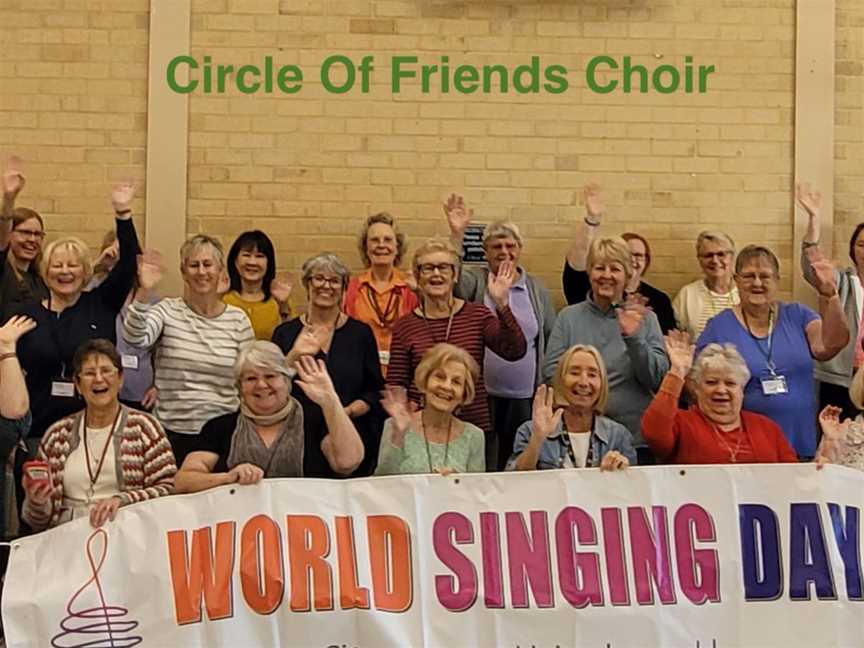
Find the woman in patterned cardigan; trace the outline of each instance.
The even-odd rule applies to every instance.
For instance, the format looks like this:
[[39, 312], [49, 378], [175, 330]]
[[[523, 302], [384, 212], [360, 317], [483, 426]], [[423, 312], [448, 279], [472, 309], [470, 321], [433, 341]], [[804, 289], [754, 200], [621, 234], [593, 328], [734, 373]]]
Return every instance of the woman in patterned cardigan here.
[[173, 491], [176, 465], [170, 445], [160, 424], [150, 415], [124, 406], [117, 400], [123, 377], [121, 359], [113, 344], [106, 339], [86, 341], [77, 350], [73, 360], [75, 386], [87, 404], [84, 410], [58, 421], [48, 429], [40, 445], [37, 458], [48, 463], [50, 475], [48, 482], [25, 483], [26, 495], [22, 517], [37, 532], [78, 517], [89, 516], [92, 526], [97, 527], [114, 518], [120, 506], [169, 494]]

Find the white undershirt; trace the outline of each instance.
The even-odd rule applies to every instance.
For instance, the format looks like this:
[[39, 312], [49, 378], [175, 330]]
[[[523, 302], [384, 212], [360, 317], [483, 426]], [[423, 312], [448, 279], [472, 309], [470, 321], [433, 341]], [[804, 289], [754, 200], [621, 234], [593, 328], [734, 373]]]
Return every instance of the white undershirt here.
[[113, 424], [102, 428], [87, 428], [86, 441], [88, 445], [92, 474], [96, 476], [99, 463], [106, 441], [110, 444], [105, 453], [105, 458], [93, 488], [93, 495], [88, 497], [90, 486], [90, 476], [86, 464], [85, 439], [82, 422], [79, 445], [69, 455], [65, 465], [63, 479], [63, 509], [71, 509], [72, 518], [89, 514], [89, 506], [95, 501], [119, 494], [119, 485], [116, 472], [116, 461], [113, 441], [107, 441], [113, 429]]
[[591, 434], [590, 432], [578, 433], [571, 433], [567, 432], [569, 439], [577, 465], [573, 466], [569, 455], [567, 456], [566, 463], [571, 464], [569, 467], [580, 468], [586, 467], [587, 458]]

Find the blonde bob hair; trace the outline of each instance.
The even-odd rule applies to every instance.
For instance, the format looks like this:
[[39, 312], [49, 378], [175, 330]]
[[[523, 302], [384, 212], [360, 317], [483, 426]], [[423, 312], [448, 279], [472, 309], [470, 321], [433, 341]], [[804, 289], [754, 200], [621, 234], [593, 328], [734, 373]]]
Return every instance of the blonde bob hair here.
[[457, 280], [461, 269], [461, 256], [453, 244], [448, 240], [440, 238], [431, 238], [422, 244], [415, 252], [412, 259], [412, 268], [415, 275], [419, 274], [419, 261], [422, 257], [432, 253], [445, 252], [451, 256], [455, 270], [455, 276]]
[[466, 370], [466, 377], [463, 396], [461, 405], [468, 405], [473, 401], [476, 392], [475, 383], [479, 378], [479, 366], [473, 357], [463, 349], [447, 343], [438, 343], [425, 352], [414, 373], [414, 382], [420, 392], [425, 394], [429, 378], [434, 371], [452, 361], [462, 364]]
[[39, 270], [43, 280], [47, 280], [47, 272], [50, 265], [53, 254], [57, 251], [62, 250], [70, 252], [77, 256], [84, 270], [84, 279], [82, 285], [82, 289], [91, 280], [93, 273], [93, 268], [90, 250], [88, 246], [80, 238], [67, 236], [54, 240], [46, 246], [39, 262]]
[[571, 359], [577, 353], [585, 353], [593, 357], [597, 365], [600, 376], [601, 383], [598, 397], [593, 406], [593, 411], [597, 414], [601, 415], [605, 413], [608, 403], [609, 391], [607, 371], [601, 354], [597, 348], [591, 345], [577, 344], [569, 348], [560, 358], [553, 379], [553, 388], [557, 403], [563, 405], [570, 404], [569, 392], [564, 385], [564, 378], [568, 371]]
[[587, 257], [587, 269], [589, 273], [595, 264], [610, 263], [615, 262], [622, 265], [625, 273], [625, 281], [628, 283], [634, 271], [631, 251], [626, 241], [620, 237], [603, 237], [595, 240], [590, 246]]

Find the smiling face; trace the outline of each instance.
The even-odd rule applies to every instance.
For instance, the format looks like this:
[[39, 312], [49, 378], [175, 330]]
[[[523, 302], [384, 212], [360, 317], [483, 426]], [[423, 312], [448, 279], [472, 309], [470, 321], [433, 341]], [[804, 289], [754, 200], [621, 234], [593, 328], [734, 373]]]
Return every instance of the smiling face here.
[[418, 285], [418, 289], [424, 296], [439, 299], [449, 299], [452, 295], [457, 278], [455, 262], [451, 254], [445, 251], [436, 251], [424, 255], [418, 258], [415, 270]]
[[501, 236], [487, 240], [484, 247], [491, 274], [497, 274], [500, 265], [504, 262], [510, 262], [517, 267], [520, 258], [522, 249], [518, 241], [514, 238], [510, 236]]
[[12, 230], [9, 237], [9, 249], [11, 254], [17, 259], [23, 262], [31, 262], [35, 260], [42, 248], [42, 245], [45, 235], [41, 222], [36, 218], [30, 218], [23, 221], [16, 226]]
[[637, 283], [640, 280], [646, 269], [647, 259], [647, 250], [644, 243], [640, 240], [633, 237], [626, 242], [632, 254], [634, 274], [637, 279], [632, 280]]
[[717, 242], [707, 239], [702, 242], [698, 253], [698, 257], [704, 276], [711, 279], [721, 279], [728, 277], [732, 270], [732, 259], [733, 255], [732, 251]]
[[366, 236], [366, 252], [371, 264], [377, 266], [394, 266], [397, 254], [397, 242], [396, 233], [393, 227], [386, 223], [375, 223], [368, 228]]
[[52, 293], [68, 299], [81, 293], [86, 279], [86, 269], [77, 251], [71, 247], [60, 245], [53, 250], [47, 264], [44, 280], [47, 286]]
[[576, 351], [570, 356], [566, 371], [563, 373], [561, 385], [564, 391], [563, 396], [572, 407], [582, 410], [592, 411], [600, 396], [602, 385], [602, 373], [593, 355], [584, 351]]
[[249, 283], [254, 284], [262, 281], [267, 270], [268, 262], [267, 256], [255, 248], [240, 250], [234, 263], [238, 273], [243, 280]]
[[189, 291], [200, 296], [216, 294], [222, 268], [211, 247], [204, 245], [193, 251], [186, 259], [181, 269], [184, 281]]
[[123, 380], [123, 374], [113, 363], [109, 356], [98, 353], [94, 353], [85, 358], [75, 380], [77, 389], [89, 408], [104, 409], [116, 404]]
[[291, 389], [290, 383], [285, 375], [265, 367], [248, 366], [243, 369], [239, 379], [240, 397], [244, 404], [254, 413], [258, 415], [268, 415], [277, 412], [285, 406], [288, 401]]
[[436, 410], [451, 413], [465, 400], [466, 388], [466, 383], [468, 379], [468, 370], [463, 363], [455, 360], [450, 360], [431, 371], [427, 379], [424, 393], [426, 406]]
[[700, 381], [695, 387], [698, 406], [708, 419], [718, 425], [727, 425], [734, 424], [739, 421], [743, 397], [743, 386], [740, 382], [740, 377], [731, 369], [704, 369]]
[[605, 305], [612, 303], [617, 303], [622, 300], [627, 278], [627, 274], [624, 267], [620, 262], [600, 259], [589, 268], [589, 279], [594, 299], [598, 304]]
[[775, 301], [777, 288], [777, 276], [774, 268], [767, 258], [760, 256], [754, 258], [742, 266], [739, 273], [734, 277], [738, 288], [742, 306], [749, 307], [755, 307], [770, 306]]

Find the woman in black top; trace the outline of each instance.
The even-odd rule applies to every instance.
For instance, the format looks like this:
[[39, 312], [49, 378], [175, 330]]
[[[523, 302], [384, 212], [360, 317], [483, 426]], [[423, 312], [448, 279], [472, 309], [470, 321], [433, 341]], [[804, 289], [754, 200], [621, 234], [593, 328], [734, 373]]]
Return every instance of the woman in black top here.
[[40, 265], [41, 274], [48, 288], [48, 295], [45, 299], [21, 305], [18, 312], [35, 320], [39, 326], [20, 340], [18, 355], [26, 376], [33, 417], [30, 437], [41, 437], [49, 425], [81, 408], [81, 401], [75, 397], [72, 379], [72, 358], [79, 345], [88, 339], [105, 338], [116, 343], [115, 321], [132, 286], [136, 273], [139, 246], [131, 214], [130, 204], [134, 196], [134, 186], [121, 184], [112, 191], [112, 200], [116, 214], [117, 237], [119, 242], [119, 260], [102, 284], [88, 293], [83, 291], [93, 272], [88, 248], [81, 240], [71, 237], [58, 239], [47, 246]]
[[[562, 278], [563, 289], [567, 302], [571, 305], [584, 301], [590, 289], [590, 284], [586, 264], [587, 252], [599, 229], [604, 210], [599, 187], [590, 183], [583, 189], [587, 215], [581, 223], [577, 223], [577, 229], [572, 245], [566, 256]], [[648, 300], [647, 306], [654, 312], [664, 334], [677, 327], [671, 301], [668, 295], [641, 280], [651, 264], [651, 252], [647, 240], [639, 234], [628, 232], [621, 236], [627, 243], [633, 259], [634, 273], [625, 290], [625, 295], [638, 293]]]
[[[363, 461], [353, 475], [364, 476], [372, 474], [376, 465], [383, 418], [379, 403], [384, 381], [381, 373], [377, 345], [372, 331], [369, 326], [342, 313], [340, 308], [349, 277], [348, 269], [337, 256], [325, 252], [304, 262], [302, 282], [307, 291], [308, 304], [306, 313], [276, 328], [272, 339], [287, 355], [291, 366], [301, 356], [308, 355], [324, 360], [339, 398], [361, 437], [366, 452]], [[302, 405], [307, 436], [315, 447], [320, 444], [322, 431], [326, 429], [322, 409], [302, 393], [293, 394]], [[307, 452], [304, 458], [304, 475], [308, 477], [338, 477], [320, 453]]]
[[10, 168], [3, 173], [3, 198], [0, 210], [0, 323], [5, 322], [23, 303], [40, 300], [47, 296], [47, 290], [38, 272], [37, 266], [45, 235], [43, 219], [36, 211], [26, 208], [15, 208], [15, 200], [25, 184], [25, 178], [17, 168]]

